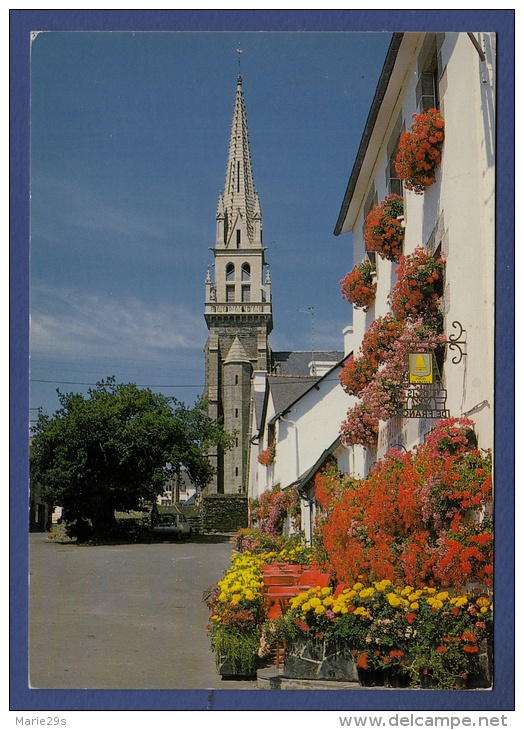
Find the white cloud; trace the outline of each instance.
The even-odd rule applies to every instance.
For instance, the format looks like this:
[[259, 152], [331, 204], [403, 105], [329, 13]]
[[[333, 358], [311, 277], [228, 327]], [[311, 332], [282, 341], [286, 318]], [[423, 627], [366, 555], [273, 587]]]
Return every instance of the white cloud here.
[[33, 292], [31, 312], [31, 349], [34, 359], [41, 357], [63, 358], [67, 361], [96, 358], [145, 360], [162, 362], [171, 359], [191, 358], [196, 352], [201, 359], [207, 332], [203, 316], [182, 305], [173, 306], [134, 299], [114, 299], [105, 294], [79, 294], [69, 289], [54, 290], [38, 286]]

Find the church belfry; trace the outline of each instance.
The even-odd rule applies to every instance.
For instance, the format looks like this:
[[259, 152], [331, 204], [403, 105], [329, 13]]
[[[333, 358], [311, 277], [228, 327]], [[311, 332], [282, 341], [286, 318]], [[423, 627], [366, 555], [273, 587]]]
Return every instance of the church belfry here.
[[217, 471], [208, 491], [219, 493], [241, 493], [246, 491], [249, 445], [251, 388], [251, 378], [254, 370], [268, 371], [270, 352], [267, 338], [272, 329], [271, 283], [262, 240], [262, 221], [259, 199], [254, 187], [241, 76], [239, 74], [234, 108], [224, 190], [219, 196], [216, 217], [216, 241], [214, 249], [214, 278], [209, 267], [205, 285], [205, 317], [209, 333], [205, 349], [205, 394], [209, 402], [209, 415], [213, 418], [222, 418], [226, 431], [235, 432], [235, 446], [226, 452], [215, 451], [209, 455]]

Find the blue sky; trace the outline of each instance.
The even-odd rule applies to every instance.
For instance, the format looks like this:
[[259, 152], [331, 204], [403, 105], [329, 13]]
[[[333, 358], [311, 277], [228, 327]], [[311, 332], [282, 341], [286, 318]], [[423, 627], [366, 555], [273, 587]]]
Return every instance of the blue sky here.
[[[270, 340], [273, 349], [305, 349], [314, 348], [342, 349], [342, 328], [351, 321], [351, 307], [341, 298], [339, 281], [352, 266], [351, 237], [332, 234], [390, 39], [391, 33], [325, 32], [45, 32], [33, 39], [31, 60], [31, 406], [51, 413], [59, 407], [55, 389], [85, 392], [88, 384], [114, 374], [118, 381], [153, 387], [190, 405], [203, 392], [206, 331], [204, 316], [204, 279], [214, 243], [216, 205], [224, 180], [238, 69], [237, 47], [242, 47], [241, 64], [255, 186], [261, 201], [265, 242], [272, 279], [274, 330]], [[314, 306], [314, 329], [306, 311]]]

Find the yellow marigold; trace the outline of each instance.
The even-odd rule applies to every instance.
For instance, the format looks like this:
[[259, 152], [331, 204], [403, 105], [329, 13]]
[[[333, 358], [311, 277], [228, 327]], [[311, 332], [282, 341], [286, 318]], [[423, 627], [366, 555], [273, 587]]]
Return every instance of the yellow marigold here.
[[446, 601], [449, 597], [449, 593], [446, 591], [442, 591], [438, 593], [436, 597], [439, 601]]
[[306, 613], [312, 608], [312, 606], [310, 602], [306, 602], [302, 604], [302, 610], [305, 614]]
[[431, 595], [435, 593], [436, 593], [436, 588], [432, 587], [428, 587], [425, 589], [427, 593]]
[[237, 593], [235, 593], [231, 598], [231, 604], [234, 605], [238, 605], [241, 599], [241, 595]]
[[483, 607], [480, 607], [480, 612], [483, 613], [483, 614], [488, 612], [489, 608], [485, 606], [481, 606]]
[[327, 607], [332, 606], [334, 601], [333, 597], [331, 596], [326, 596], [323, 601], [323, 605]]
[[413, 591], [413, 587], [406, 585], [401, 591], [401, 595], [404, 596], [409, 594]]
[[[343, 608], [340, 604], [334, 604], [332, 607], [332, 609], [333, 613], [337, 614], [342, 612]], [[346, 610], [347, 612], [347, 609]]]
[[316, 606], [315, 609], [315, 613], [317, 614], [321, 614], [325, 612], [326, 610], [324, 606], [320, 604], [321, 605]]
[[361, 583], [358, 582], [353, 585], [353, 590], [358, 592], [359, 591], [364, 587], [362, 583]]
[[443, 606], [443, 602], [439, 600], [435, 599], [430, 603], [432, 610], [440, 610]]
[[244, 591], [244, 595], [246, 599], [250, 601], [254, 600], [255, 596], [253, 592], [249, 589], [247, 589]]
[[331, 592], [331, 588], [327, 587], [322, 587], [321, 592], [322, 595], [326, 596], [330, 594]]
[[388, 601], [391, 606], [396, 608], [397, 607], [402, 603], [401, 599], [394, 593], [388, 593], [386, 597]]
[[485, 597], [481, 597], [477, 599], [476, 604], [481, 607], [489, 607], [491, 602], [490, 602], [489, 598]]
[[411, 603], [409, 607], [413, 610], [418, 610], [419, 608], [419, 603], [416, 601], [415, 601]]
[[362, 589], [364, 590], [360, 590], [359, 594], [358, 594], [361, 599], [364, 599], [373, 596], [375, 592], [374, 588], [370, 587], [366, 588]]
[[219, 595], [217, 600], [220, 602], [225, 602], [227, 599], [227, 595], [226, 593], [222, 591]]
[[321, 604], [321, 602], [319, 598], [315, 596], [310, 599], [310, 604], [315, 608]]
[[349, 610], [347, 606], [342, 606], [340, 613], [345, 615], [346, 614], [350, 611]]
[[[367, 610], [363, 607], [357, 607], [354, 612], [354, 615], [365, 616], [367, 616]], [[347, 613], [347, 608], [346, 611]]]

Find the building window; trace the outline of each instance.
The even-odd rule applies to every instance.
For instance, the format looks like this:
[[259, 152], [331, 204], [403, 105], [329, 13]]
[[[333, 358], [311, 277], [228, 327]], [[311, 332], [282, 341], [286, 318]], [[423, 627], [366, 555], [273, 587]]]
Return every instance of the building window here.
[[250, 285], [242, 285], [242, 302], [250, 302]]
[[238, 418], [239, 412], [237, 407], [235, 410], [235, 417]]
[[235, 385], [237, 385], [239, 381], [238, 376], [239, 375], [235, 375]]
[[238, 478], [239, 470], [237, 466], [235, 469], [235, 476], [237, 476]]
[[250, 278], [251, 272], [249, 263], [243, 263], [242, 266], [241, 271], [241, 275], [242, 281], [250, 281]]
[[[368, 214], [373, 206], [378, 204], [378, 196], [373, 183], [368, 193], [364, 207], [364, 215], [363, 234], [363, 238], [365, 233], [365, 222]], [[374, 251], [367, 251], [366, 249], [366, 254], [371, 263], [376, 263], [376, 256]]]
[[234, 302], [235, 300], [235, 289], [234, 285], [227, 285], [226, 288], [226, 301], [229, 302]]
[[403, 130], [402, 115], [399, 116], [393, 130], [387, 148], [388, 164], [386, 170], [386, 183], [390, 194], [403, 195], [403, 188], [402, 181], [398, 178], [395, 167], [395, 163], [398, 152], [398, 147], [401, 134]]
[[237, 161], [237, 192], [240, 192], [240, 161]]
[[425, 40], [418, 58], [418, 75], [419, 77], [416, 89], [416, 102], [420, 112], [425, 112], [432, 108], [439, 109], [440, 102], [439, 95], [439, 79], [441, 75], [441, 64], [440, 50], [443, 40], [443, 34], [427, 33]]
[[235, 267], [233, 263], [228, 263], [226, 266], [226, 280], [229, 281], [233, 281], [235, 278]]
[[241, 232], [238, 228], [236, 231], [236, 247], [239, 248], [240, 248], [241, 240]]

